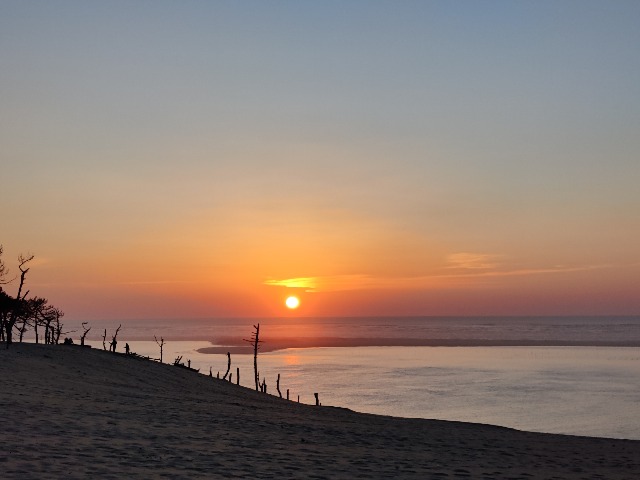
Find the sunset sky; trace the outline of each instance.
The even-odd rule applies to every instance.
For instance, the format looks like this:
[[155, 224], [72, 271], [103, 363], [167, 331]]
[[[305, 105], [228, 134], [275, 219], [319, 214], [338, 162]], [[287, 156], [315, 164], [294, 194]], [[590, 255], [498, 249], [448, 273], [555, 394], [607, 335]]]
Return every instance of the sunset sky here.
[[[228, 2], [192, 1], [0, 1], [0, 7], [0, 238], [7, 266], [16, 274], [18, 253], [35, 253], [27, 285], [33, 294], [48, 298], [72, 319], [361, 315], [489, 315], [640, 314], [640, 1], [250, 1]], [[300, 296], [300, 308], [288, 313], [283, 300], [292, 293]], [[4, 288], [14, 294], [16, 282]]]

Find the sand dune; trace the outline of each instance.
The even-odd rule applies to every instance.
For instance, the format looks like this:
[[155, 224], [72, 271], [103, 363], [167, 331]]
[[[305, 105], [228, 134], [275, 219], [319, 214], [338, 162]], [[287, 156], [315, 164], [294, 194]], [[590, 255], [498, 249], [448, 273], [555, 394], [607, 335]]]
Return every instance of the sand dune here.
[[175, 367], [101, 351], [71, 346], [50, 346], [23, 344], [0, 350], [0, 479], [84, 478], [117, 479], [128, 478], [280, 478], [331, 479], [335, 478], [614, 479], [640, 479], [640, 441], [602, 439], [522, 432], [500, 427], [465, 423], [385, 417], [357, 413], [344, 409], [297, 404]]

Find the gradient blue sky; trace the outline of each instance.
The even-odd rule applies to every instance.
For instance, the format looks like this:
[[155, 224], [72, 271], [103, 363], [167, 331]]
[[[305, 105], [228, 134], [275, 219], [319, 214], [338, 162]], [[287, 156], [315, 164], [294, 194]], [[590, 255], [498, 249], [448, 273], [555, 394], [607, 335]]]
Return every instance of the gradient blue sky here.
[[73, 318], [280, 315], [283, 297], [295, 290], [303, 299], [298, 315], [517, 314], [640, 314], [640, 18], [640, 2], [608, 1], [197, 2], [0, 1], [0, 242], [5, 246], [5, 261], [13, 270], [19, 251], [37, 255], [30, 276], [32, 292], [47, 297]]

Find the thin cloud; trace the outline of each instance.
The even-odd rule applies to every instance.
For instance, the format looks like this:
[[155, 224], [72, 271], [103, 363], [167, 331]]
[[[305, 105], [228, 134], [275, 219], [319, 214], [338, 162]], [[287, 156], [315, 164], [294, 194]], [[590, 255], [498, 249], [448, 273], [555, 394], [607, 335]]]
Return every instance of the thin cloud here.
[[496, 269], [499, 265], [499, 260], [503, 257], [500, 255], [462, 252], [448, 255], [447, 258], [447, 269], [479, 270]]
[[489, 270], [487, 258], [471, 262], [476, 267], [455, 267], [461, 270], [467, 270], [453, 273], [434, 274], [414, 277], [378, 277], [360, 274], [290, 278], [281, 280], [271, 279], [264, 281], [265, 285], [305, 289], [306, 292], [329, 292], [372, 289], [421, 289], [451, 287], [450, 280], [476, 279], [496, 277], [518, 277], [534, 275], [555, 274], [567, 273], [609, 268], [611, 265], [557, 266], [533, 269]]
[[269, 279], [264, 282], [265, 285], [304, 289], [307, 292], [356, 290], [361, 289], [371, 288], [371, 277], [359, 274], [353, 274], [351, 275], [341, 275], [291, 278], [279, 280], [275, 279]]

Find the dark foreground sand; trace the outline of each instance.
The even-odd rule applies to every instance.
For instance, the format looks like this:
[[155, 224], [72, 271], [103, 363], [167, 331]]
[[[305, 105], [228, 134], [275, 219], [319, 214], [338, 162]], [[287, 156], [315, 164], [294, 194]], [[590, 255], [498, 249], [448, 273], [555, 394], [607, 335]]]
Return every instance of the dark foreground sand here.
[[531, 433], [477, 424], [386, 417], [361, 414], [343, 409], [296, 404], [171, 366], [95, 350], [69, 346], [15, 345], [7, 351], [0, 343], [0, 479], [88, 478], [111, 479], [150, 478], [350, 478], [596, 479], [640, 479], [640, 442]]

